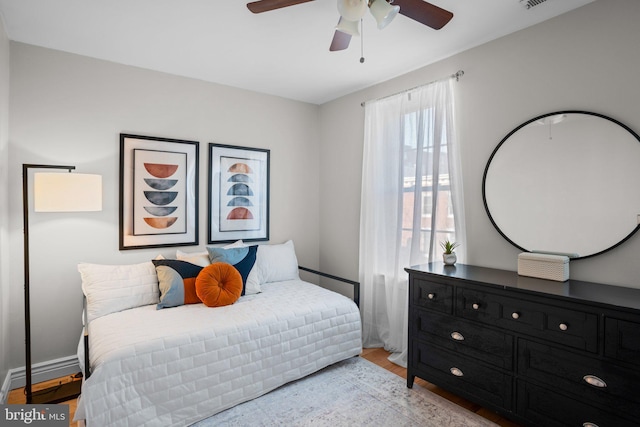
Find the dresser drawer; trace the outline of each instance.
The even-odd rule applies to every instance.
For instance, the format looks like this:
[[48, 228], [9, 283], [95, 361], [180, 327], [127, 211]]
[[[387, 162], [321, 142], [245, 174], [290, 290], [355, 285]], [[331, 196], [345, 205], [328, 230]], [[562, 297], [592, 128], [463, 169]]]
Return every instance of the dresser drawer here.
[[629, 321], [609, 317], [605, 317], [605, 356], [609, 357], [638, 366], [640, 366], [640, 322]]
[[421, 309], [412, 309], [410, 319], [411, 325], [415, 327], [412, 337], [432, 342], [443, 348], [489, 363], [504, 369], [513, 369], [513, 336], [501, 331], [489, 329], [482, 325], [476, 324], [457, 318], [436, 313]]
[[638, 427], [637, 422], [622, 418], [617, 414], [609, 412], [585, 402], [555, 392], [548, 388], [539, 387], [519, 380], [517, 388], [517, 412], [519, 416], [525, 419], [533, 425], [548, 427], [583, 426], [612, 427]]
[[576, 354], [550, 346], [521, 339], [518, 342], [518, 374], [528, 380], [542, 384], [557, 390], [563, 390], [572, 395], [579, 396], [586, 402], [592, 402], [608, 409], [615, 413], [624, 414], [635, 419], [640, 419], [640, 373], [593, 358]]
[[447, 314], [452, 314], [453, 310], [453, 287], [448, 285], [424, 280], [415, 278], [413, 285], [413, 294], [412, 305], [438, 311]]
[[489, 405], [510, 410], [511, 406], [512, 386], [512, 376], [477, 361], [419, 340], [412, 340], [412, 360], [408, 362], [415, 368], [417, 375], [425, 379], [484, 405]]
[[457, 314], [465, 318], [513, 331], [518, 332], [591, 352], [597, 352], [598, 336], [598, 314], [573, 309], [535, 302], [522, 298], [514, 298], [473, 289], [458, 288], [457, 303]]

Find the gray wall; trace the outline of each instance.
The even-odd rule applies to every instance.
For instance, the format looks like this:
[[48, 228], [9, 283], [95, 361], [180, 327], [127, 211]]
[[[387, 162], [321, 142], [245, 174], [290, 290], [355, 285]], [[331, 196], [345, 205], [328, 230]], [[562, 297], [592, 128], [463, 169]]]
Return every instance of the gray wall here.
[[[271, 243], [294, 239], [300, 264], [318, 267], [319, 162], [318, 157], [318, 107], [313, 105], [51, 50], [11, 42], [11, 110], [9, 187], [11, 248], [22, 248], [20, 163], [71, 164], [79, 171], [103, 175], [103, 211], [98, 213], [66, 214], [35, 213], [30, 216], [33, 353], [34, 363], [73, 355], [79, 338], [82, 300], [77, 262], [127, 264], [149, 260], [160, 254], [174, 257], [176, 248], [118, 251], [119, 132], [200, 141], [200, 249], [205, 247], [207, 233], [207, 175], [208, 142], [271, 149]], [[11, 293], [9, 349], [11, 367], [23, 366], [22, 252], [13, 250], [9, 256]], [[197, 250], [193, 247], [180, 247], [186, 251]]]
[[[370, 88], [323, 105], [320, 111], [321, 151], [320, 255], [322, 268], [353, 277], [358, 275], [359, 216], [364, 109], [359, 105], [363, 101], [381, 97], [436, 80], [462, 69], [466, 73], [456, 85], [458, 96], [457, 115], [463, 164], [466, 218], [468, 227], [467, 250], [469, 263], [515, 270], [519, 251], [501, 238], [490, 223], [482, 203], [481, 184], [484, 167], [493, 149], [506, 134], [521, 123], [540, 114], [566, 109], [586, 110], [601, 113], [621, 121], [640, 134], [640, 85], [636, 83], [640, 64], [640, 32], [637, 22], [640, 17], [640, 3], [636, 0], [600, 0], [558, 17]], [[570, 263], [571, 278], [640, 287], [640, 235], [636, 235], [623, 245], [604, 255]]]
[[0, 389], [9, 368], [9, 304], [10, 283], [9, 278], [9, 243], [8, 239], [9, 231], [8, 200], [9, 177], [8, 172], [9, 104], [9, 70], [10, 44], [5, 31], [2, 16], [0, 16]]

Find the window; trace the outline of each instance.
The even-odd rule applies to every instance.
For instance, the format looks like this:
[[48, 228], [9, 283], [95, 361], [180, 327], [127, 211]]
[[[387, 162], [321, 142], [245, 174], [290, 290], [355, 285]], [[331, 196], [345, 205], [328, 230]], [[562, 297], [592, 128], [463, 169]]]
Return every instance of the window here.
[[[442, 251], [438, 243], [433, 247], [433, 241], [455, 240], [455, 222], [449, 172], [449, 160], [445, 125], [438, 139], [432, 130], [435, 125], [435, 110], [431, 108], [404, 115], [403, 162], [402, 236], [403, 246], [408, 249], [413, 243], [413, 239], [419, 238], [419, 249], [426, 263], [430, 252], [435, 250], [436, 257], [440, 257]], [[414, 234], [415, 223], [418, 212], [420, 214], [418, 234]], [[419, 207], [415, 206], [415, 200], [419, 200]], [[439, 141], [435, 147], [435, 138]], [[437, 155], [438, 161], [433, 162]]]
[[[411, 90], [411, 96], [405, 93], [365, 104], [365, 136], [363, 156], [362, 197], [360, 228], [360, 261], [361, 307], [363, 315], [363, 342], [365, 346], [382, 346], [392, 352], [391, 361], [402, 365], [406, 363], [408, 278], [405, 267], [432, 261], [442, 261], [440, 242], [447, 239], [464, 244], [464, 228], [462, 198], [453, 119], [453, 89], [450, 79]], [[459, 260], [464, 263], [464, 245], [458, 253]]]

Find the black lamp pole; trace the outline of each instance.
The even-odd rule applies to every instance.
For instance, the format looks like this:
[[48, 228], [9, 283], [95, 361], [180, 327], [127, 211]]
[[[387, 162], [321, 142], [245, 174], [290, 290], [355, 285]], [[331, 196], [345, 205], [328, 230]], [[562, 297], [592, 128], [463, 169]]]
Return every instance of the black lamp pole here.
[[28, 214], [29, 208], [28, 173], [29, 169], [61, 169], [71, 171], [75, 169], [75, 166], [44, 165], [34, 164], [23, 164], [22, 170], [23, 186], [23, 207], [24, 253], [24, 303], [25, 325], [25, 358], [26, 362], [25, 371], [26, 382], [25, 386], [26, 396], [26, 403], [31, 405], [33, 398], [32, 385], [31, 348], [30, 315], [29, 263], [29, 225]]

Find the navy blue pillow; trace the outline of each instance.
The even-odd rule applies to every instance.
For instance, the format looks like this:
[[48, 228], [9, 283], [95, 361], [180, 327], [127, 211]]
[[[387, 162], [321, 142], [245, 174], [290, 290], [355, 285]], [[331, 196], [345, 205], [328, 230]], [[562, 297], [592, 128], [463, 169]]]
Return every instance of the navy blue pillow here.
[[179, 305], [200, 303], [201, 301], [196, 292], [195, 283], [196, 278], [203, 267], [179, 260], [168, 260], [152, 260], [155, 267], [159, 282], [160, 300], [157, 309], [180, 306]]
[[[259, 282], [250, 275], [254, 269], [258, 245], [244, 247], [234, 248], [221, 248], [207, 247], [211, 263], [222, 262], [230, 264], [236, 268], [242, 277], [243, 285], [242, 295], [249, 294], [260, 293]], [[254, 272], [253, 276], [257, 276], [257, 272]]]

